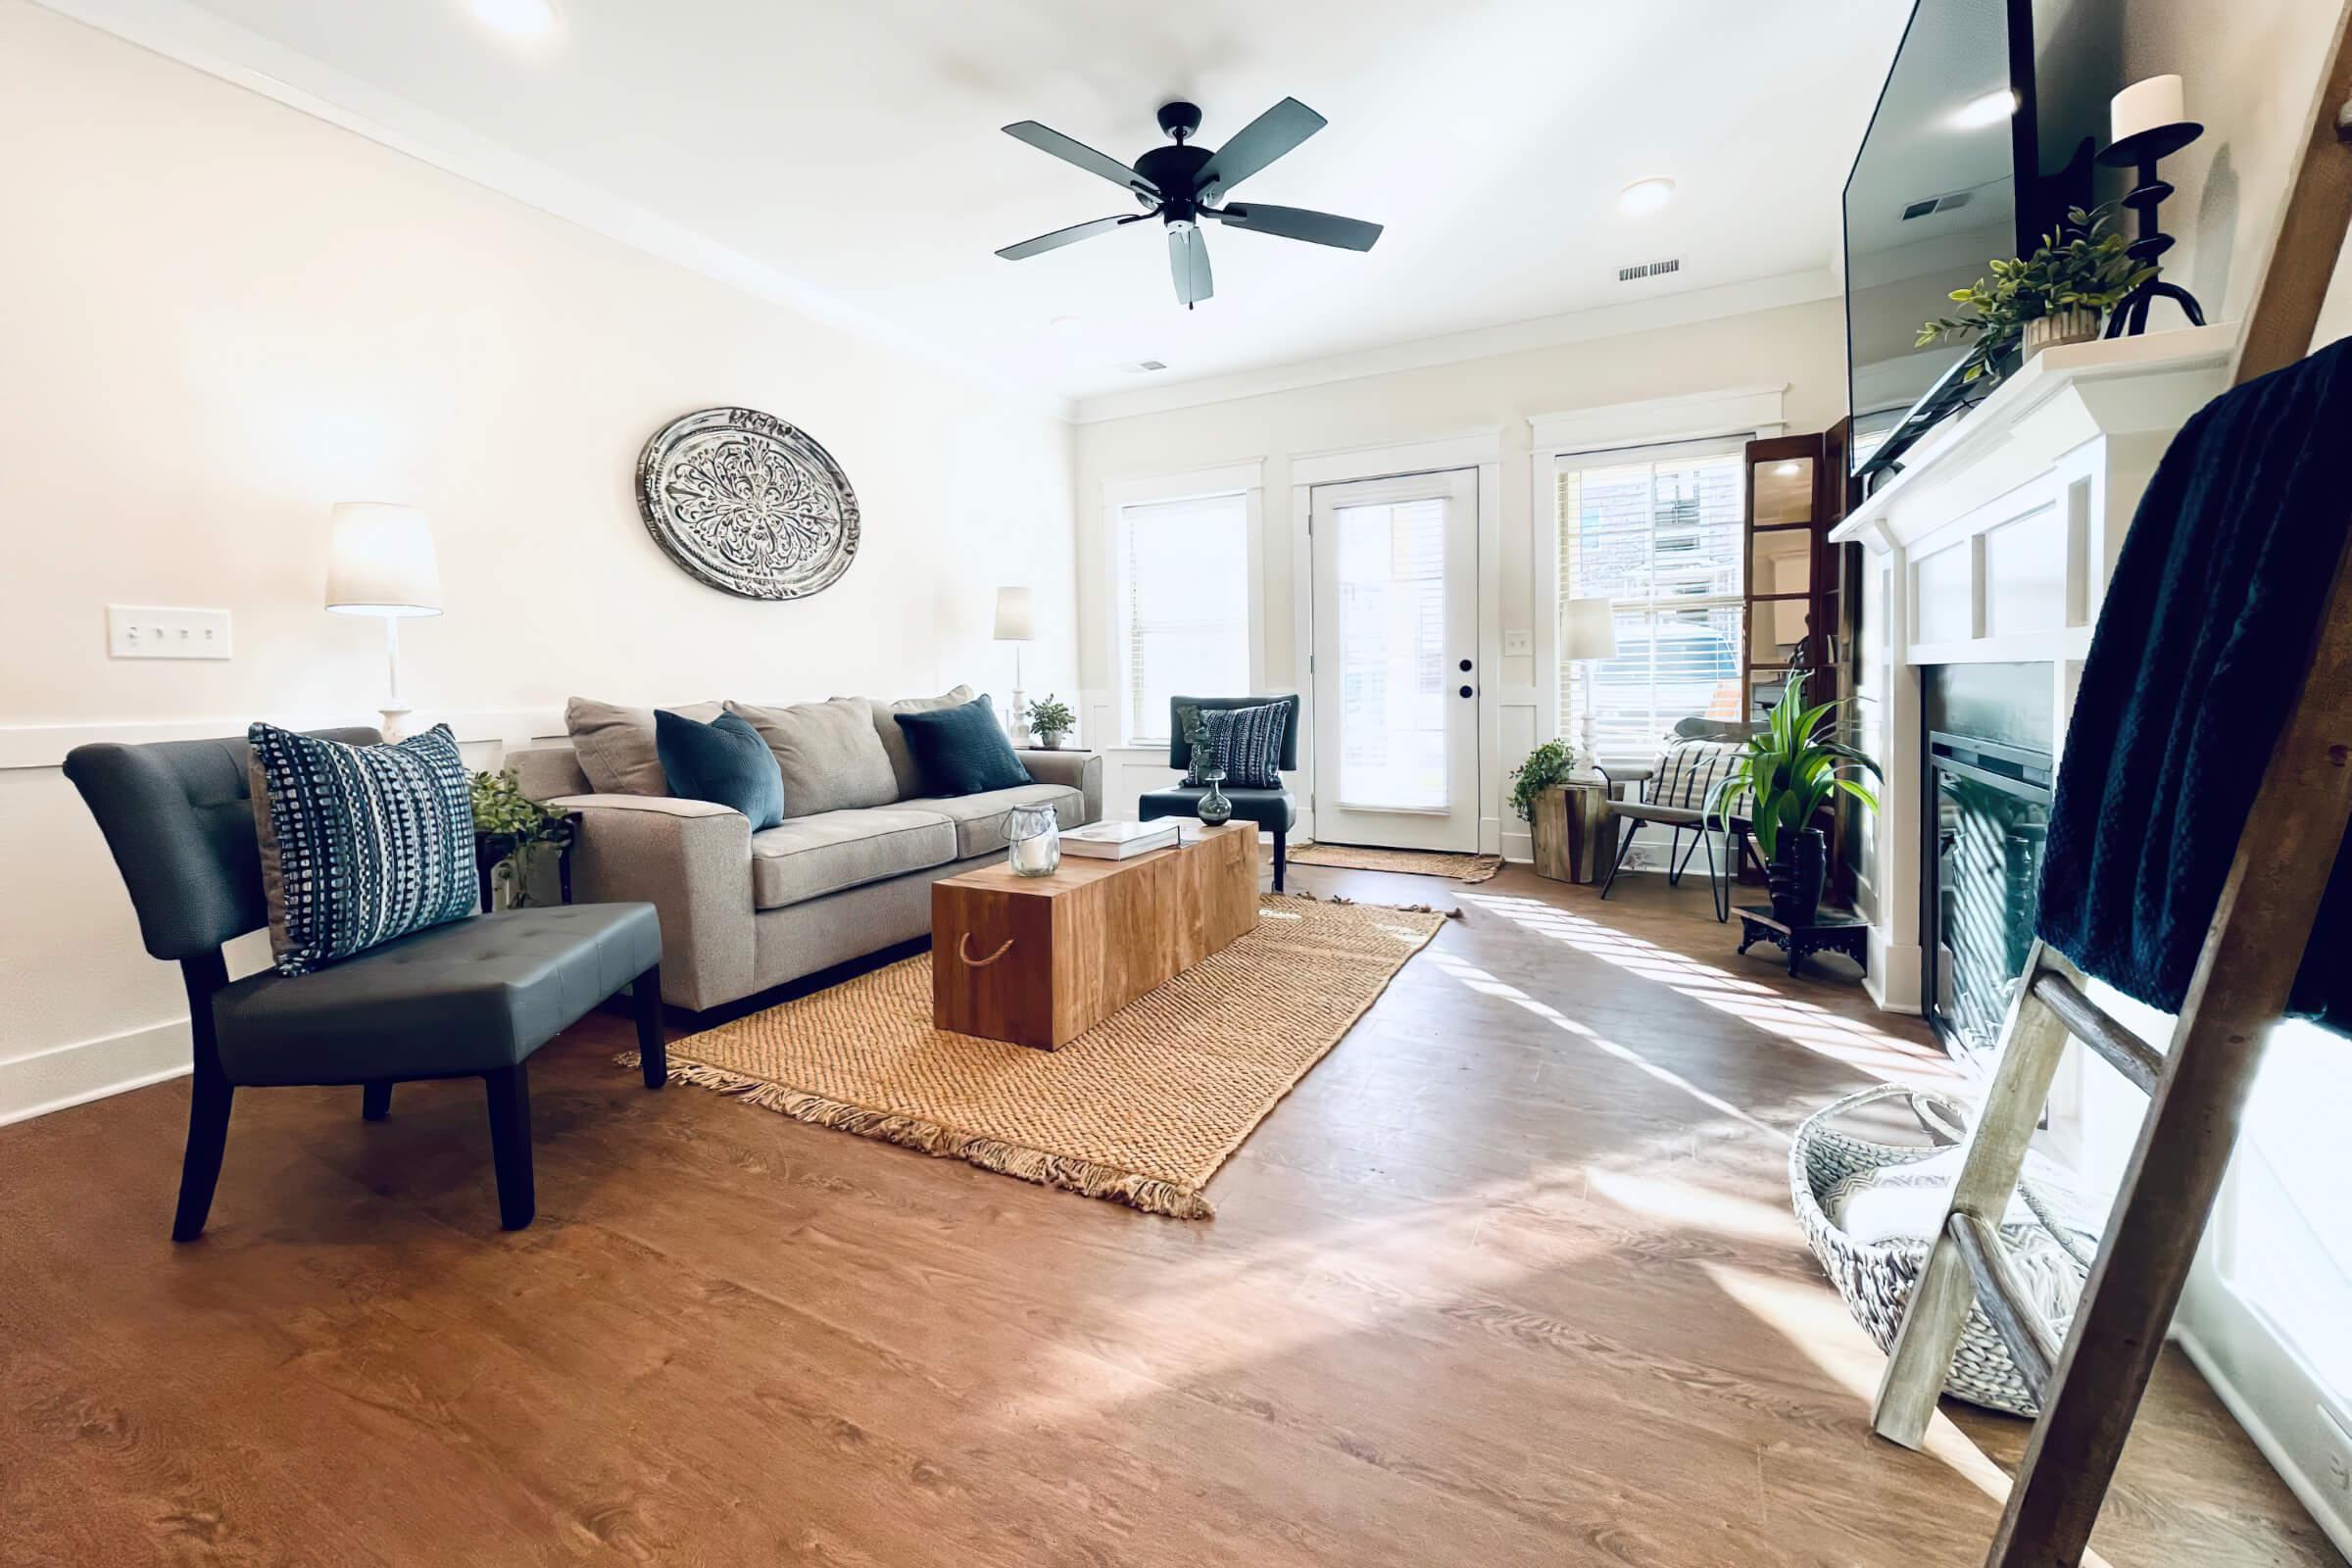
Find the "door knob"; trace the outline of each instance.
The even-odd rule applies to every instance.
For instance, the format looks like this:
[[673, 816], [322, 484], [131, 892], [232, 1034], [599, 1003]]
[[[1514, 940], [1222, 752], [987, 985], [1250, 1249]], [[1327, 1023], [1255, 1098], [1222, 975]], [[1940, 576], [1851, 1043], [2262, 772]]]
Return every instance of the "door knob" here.
[[1471, 671], [1473, 667], [1473, 662], [1466, 658], [1459, 661], [1459, 668], [1462, 672], [1467, 673]]
[[1459, 687], [1459, 696], [1464, 699], [1469, 699], [1474, 695], [1474, 691], [1472, 687], [1466, 684]]

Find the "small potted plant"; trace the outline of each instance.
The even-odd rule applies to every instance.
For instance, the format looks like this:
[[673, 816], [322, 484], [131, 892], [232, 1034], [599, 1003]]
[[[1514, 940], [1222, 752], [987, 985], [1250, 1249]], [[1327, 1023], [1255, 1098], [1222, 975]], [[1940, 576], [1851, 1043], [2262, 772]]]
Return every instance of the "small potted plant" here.
[[478, 863], [492, 866], [492, 892], [505, 888], [508, 907], [524, 907], [531, 903], [528, 874], [536, 848], [543, 845], [562, 845], [568, 842], [572, 827], [568, 813], [542, 806], [521, 792], [515, 771], [512, 767], [497, 773], [477, 771], [471, 777], [471, 804]]
[[1929, 321], [1921, 326], [1916, 346], [1972, 340], [1977, 344], [1962, 374], [1970, 383], [1986, 374], [2010, 348], [2022, 342], [2027, 360], [2044, 348], [2095, 339], [2103, 315], [2158, 270], [2129, 255], [2126, 237], [2110, 229], [2116, 208], [2111, 202], [2091, 210], [2071, 209], [2062, 227], [2051, 232], [2030, 258], [1990, 261], [1991, 277], [1949, 295], [1969, 313]]
[[1704, 808], [1707, 819], [1718, 822], [1725, 814], [1746, 816], [1764, 860], [1774, 916], [1794, 927], [1812, 923], [1826, 877], [1826, 840], [1814, 820], [1836, 793], [1843, 792], [1876, 810], [1876, 795], [1853, 775], [1858, 769], [1879, 776], [1875, 760], [1821, 728], [1839, 704], [1803, 705], [1801, 682], [1793, 682], [1773, 710], [1764, 732], [1751, 738], [1708, 795]]
[[1074, 714], [1071, 709], [1057, 700], [1052, 693], [1044, 699], [1030, 704], [1027, 710], [1029, 724], [1040, 745], [1047, 749], [1059, 749], [1063, 739], [1074, 727]]
[[1539, 800], [1546, 793], [1567, 783], [1579, 761], [1575, 749], [1565, 739], [1554, 739], [1538, 746], [1512, 772], [1511, 802], [1516, 814], [1529, 824], [1535, 865], [1539, 873], [1557, 880], [1565, 879], [1574, 861], [1564, 841], [1570, 834], [1568, 812], [1539, 809]]

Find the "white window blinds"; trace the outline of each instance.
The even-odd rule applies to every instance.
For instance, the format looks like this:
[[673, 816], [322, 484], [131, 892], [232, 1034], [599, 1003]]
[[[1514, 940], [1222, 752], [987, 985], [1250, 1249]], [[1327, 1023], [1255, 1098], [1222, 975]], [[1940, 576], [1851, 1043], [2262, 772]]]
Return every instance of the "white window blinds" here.
[[1116, 514], [1120, 570], [1118, 603], [1125, 738], [1132, 744], [1161, 745], [1169, 741], [1169, 700], [1174, 696], [1243, 696], [1250, 691], [1248, 615], [1250, 564], [1245, 497], [1233, 494], [1121, 507]]
[[1603, 597], [1612, 601], [1618, 653], [1614, 660], [1562, 662], [1560, 733], [1577, 737], [1589, 708], [1601, 760], [1635, 764], [1654, 759], [1676, 720], [1691, 716], [1739, 718], [1744, 518], [1742, 436], [1711, 442], [1561, 457], [1557, 468], [1561, 599]]

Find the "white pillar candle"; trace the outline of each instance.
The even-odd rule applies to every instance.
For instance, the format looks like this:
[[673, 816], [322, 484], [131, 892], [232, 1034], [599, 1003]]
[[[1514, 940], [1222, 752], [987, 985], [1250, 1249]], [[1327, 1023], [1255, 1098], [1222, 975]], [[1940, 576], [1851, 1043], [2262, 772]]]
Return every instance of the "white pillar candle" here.
[[2111, 142], [2118, 142], [2150, 129], [2186, 121], [2182, 81], [2179, 74], [2164, 74], [2137, 81], [2114, 96], [2111, 102]]

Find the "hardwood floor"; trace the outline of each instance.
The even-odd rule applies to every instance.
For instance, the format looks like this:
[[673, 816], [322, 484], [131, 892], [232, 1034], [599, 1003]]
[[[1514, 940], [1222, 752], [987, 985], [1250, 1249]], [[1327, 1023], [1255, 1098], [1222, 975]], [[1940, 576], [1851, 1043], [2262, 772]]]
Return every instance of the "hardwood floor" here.
[[[1971, 1564], [1981, 1561], [2025, 1426], [1950, 1406], [1921, 1455], [1872, 1439], [1867, 1409], [1881, 1361], [1807, 1254], [1786, 1200], [1786, 1133], [1807, 1109], [1875, 1076], [1939, 1070], [1917, 1023], [1873, 1012], [1840, 959], [1791, 982], [1765, 948], [1738, 959], [1700, 886], [1628, 877], [1608, 903], [1515, 868], [1479, 887], [1294, 866], [1295, 888], [1466, 909], [1226, 1166], [1209, 1223], [1159, 1219], [791, 1121], [685, 1088], [650, 1094], [610, 1058], [632, 1040], [625, 1017], [594, 1016], [533, 1059], [539, 1219], [527, 1232], [500, 1233], [478, 1084], [402, 1086], [385, 1122], [364, 1123], [359, 1090], [241, 1094], [210, 1232], [184, 1249], [166, 1241], [187, 1089], [176, 1081], [0, 1131], [0, 1562], [1102, 1564]], [[2338, 1559], [2189, 1367], [2168, 1353], [2097, 1539], [2112, 1564], [2307, 1564]]]

